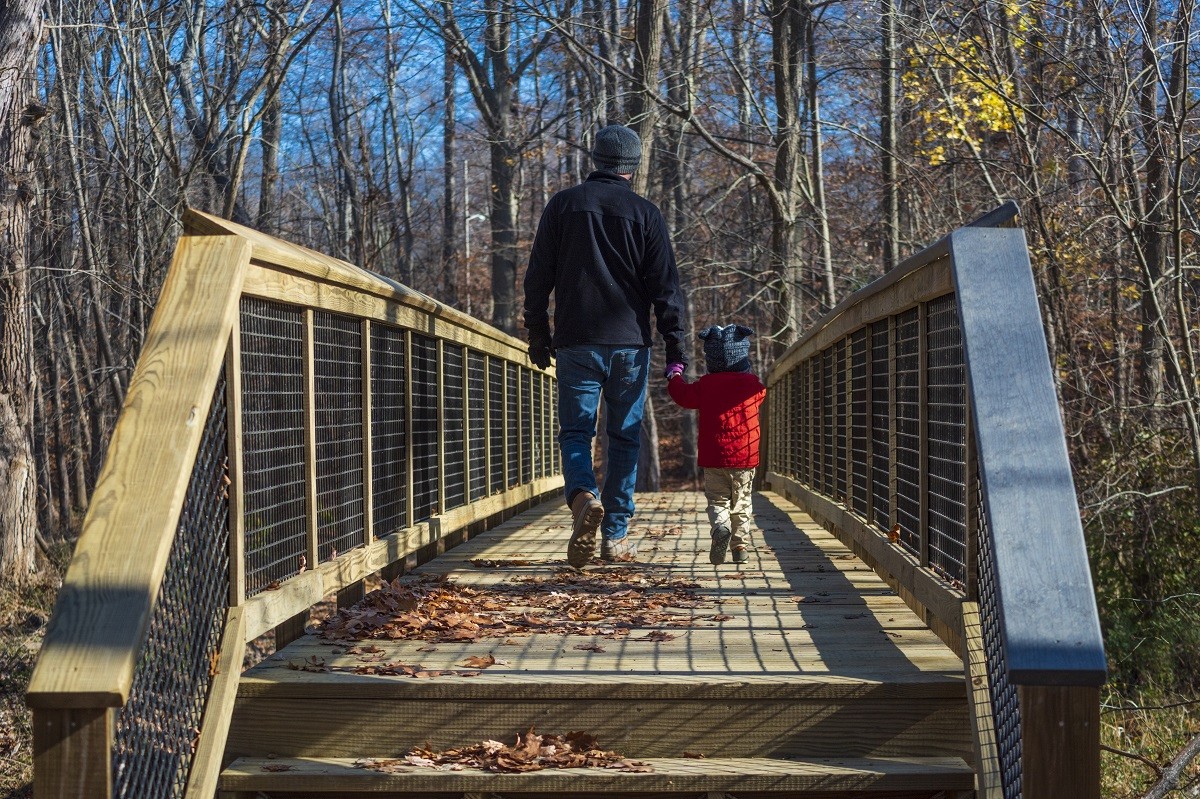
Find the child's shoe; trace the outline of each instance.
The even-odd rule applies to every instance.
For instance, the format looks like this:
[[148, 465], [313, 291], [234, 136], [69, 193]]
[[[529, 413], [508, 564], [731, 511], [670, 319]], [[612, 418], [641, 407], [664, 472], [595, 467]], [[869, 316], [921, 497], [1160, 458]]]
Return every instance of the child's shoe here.
[[734, 547], [732, 551], [732, 559], [734, 564], [742, 564], [749, 561], [748, 551], [745, 545], [739, 544]]
[[631, 536], [627, 535], [619, 539], [603, 538], [601, 545], [601, 559], [608, 563], [623, 561], [627, 562], [635, 560], [637, 553], [637, 545]]
[[711, 532], [711, 541], [709, 555], [710, 563], [714, 565], [721, 565], [725, 560], [726, 554], [732, 534], [730, 528], [724, 525], [714, 525]]

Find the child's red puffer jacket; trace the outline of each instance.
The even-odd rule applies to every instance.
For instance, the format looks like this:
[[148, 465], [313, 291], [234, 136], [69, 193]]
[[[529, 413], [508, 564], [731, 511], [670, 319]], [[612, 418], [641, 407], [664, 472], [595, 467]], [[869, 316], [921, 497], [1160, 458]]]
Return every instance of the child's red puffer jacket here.
[[680, 407], [699, 410], [698, 466], [704, 468], [750, 469], [759, 466], [760, 424], [760, 407], [766, 397], [766, 389], [756, 375], [746, 372], [715, 372], [703, 376], [694, 383], [689, 383], [681, 377], [673, 377], [668, 384], [669, 395]]

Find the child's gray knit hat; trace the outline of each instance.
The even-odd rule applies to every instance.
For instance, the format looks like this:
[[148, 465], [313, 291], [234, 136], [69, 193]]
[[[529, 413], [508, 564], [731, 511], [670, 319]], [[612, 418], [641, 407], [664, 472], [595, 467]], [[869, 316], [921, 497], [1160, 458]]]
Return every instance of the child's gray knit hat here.
[[632, 174], [639, 166], [642, 156], [641, 142], [637, 134], [630, 128], [620, 125], [609, 125], [597, 132], [591, 155], [597, 168], [620, 174]]
[[703, 347], [708, 372], [750, 371], [748, 338], [754, 334], [753, 330], [743, 325], [732, 324], [725, 326], [710, 326], [698, 334], [704, 342]]

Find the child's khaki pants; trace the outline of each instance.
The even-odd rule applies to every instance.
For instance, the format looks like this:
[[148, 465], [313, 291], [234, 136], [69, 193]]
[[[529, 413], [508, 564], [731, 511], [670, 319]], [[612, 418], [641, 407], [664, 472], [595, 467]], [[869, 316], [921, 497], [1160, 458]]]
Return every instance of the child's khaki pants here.
[[704, 468], [704, 490], [708, 505], [708, 511], [711, 526], [724, 525], [732, 530], [731, 547], [748, 545], [752, 526], [752, 494], [755, 469], [736, 469]]

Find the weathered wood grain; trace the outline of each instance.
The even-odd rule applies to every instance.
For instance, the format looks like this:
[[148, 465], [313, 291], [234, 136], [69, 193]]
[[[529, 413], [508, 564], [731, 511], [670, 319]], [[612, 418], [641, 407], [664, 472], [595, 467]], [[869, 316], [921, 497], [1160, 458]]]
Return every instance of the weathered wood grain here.
[[863, 792], [926, 791], [970, 789], [972, 772], [959, 758], [929, 758], [906, 759], [848, 758], [781, 760], [718, 758], [704, 759], [651, 759], [649, 773], [630, 773], [605, 769], [546, 770], [522, 774], [492, 774], [475, 770], [447, 772], [412, 767], [403, 773], [384, 773], [357, 767], [354, 761], [329, 758], [264, 760], [248, 758], [234, 762], [222, 777], [222, 789], [245, 791], [275, 791], [298, 790], [315, 793], [335, 793], [347, 791], [476, 792], [481, 796], [504, 792], [576, 795], [582, 792], [622, 794], [634, 791], [688, 794], [715, 790], [720, 797], [731, 790], [741, 795], [749, 791], [785, 794], [804, 791], [806, 796], [820, 796], [847, 791]]

